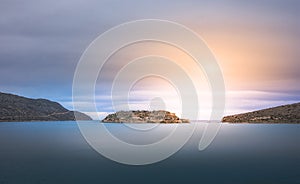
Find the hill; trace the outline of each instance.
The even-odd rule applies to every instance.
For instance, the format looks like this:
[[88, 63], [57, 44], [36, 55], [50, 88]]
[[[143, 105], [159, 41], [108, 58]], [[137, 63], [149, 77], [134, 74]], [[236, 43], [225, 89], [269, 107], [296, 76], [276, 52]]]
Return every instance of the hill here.
[[222, 122], [237, 123], [300, 123], [300, 103], [296, 103], [294, 104], [284, 105], [276, 107], [260, 110], [247, 113], [240, 114], [228, 116], [225, 116], [222, 120]]
[[70, 111], [68, 110], [58, 103], [45, 99], [33, 99], [20, 96], [11, 94], [3, 93], [0, 92], [0, 121], [4, 122], [9, 121], [62, 121], [75, 120], [74, 112], [77, 116], [78, 114], [79, 120], [91, 120], [91, 118], [85, 114], [80, 112], [74, 111]]

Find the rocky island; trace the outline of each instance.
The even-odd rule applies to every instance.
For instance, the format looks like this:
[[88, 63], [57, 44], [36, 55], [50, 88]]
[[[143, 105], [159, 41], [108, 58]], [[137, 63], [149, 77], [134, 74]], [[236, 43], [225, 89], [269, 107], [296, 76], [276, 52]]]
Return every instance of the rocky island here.
[[11, 94], [3, 93], [0, 92], [0, 122], [21, 121], [64, 121], [75, 120], [75, 113], [78, 120], [92, 120], [90, 117], [83, 113], [75, 111], [70, 111], [68, 110], [58, 103], [45, 99], [33, 99]]
[[153, 111], [148, 111], [143, 110], [139, 111], [121, 111], [111, 114], [110, 114], [103, 119], [102, 122], [119, 123], [189, 123], [189, 119], [182, 119], [178, 118], [175, 114], [168, 111], [161, 110]]
[[235, 123], [295, 123], [299, 124], [300, 122], [300, 103], [296, 103], [294, 104], [284, 105], [276, 107], [260, 110], [247, 113], [240, 114], [228, 116], [225, 116], [222, 120], [222, 122]]

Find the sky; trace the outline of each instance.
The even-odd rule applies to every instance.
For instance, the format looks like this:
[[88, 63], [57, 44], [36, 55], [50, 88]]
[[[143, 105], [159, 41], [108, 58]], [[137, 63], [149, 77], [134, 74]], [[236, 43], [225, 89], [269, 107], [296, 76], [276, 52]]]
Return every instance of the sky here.
[[[72, 83], [75, 69], [81, 56], [90, 43], [101, 34], [111, 28], [125, 22], [142, 19], [161, 19], [177, 22], [193, 30], [205, 41], [216, 57], [222, 70], [227, 93], [225, 114], [239, 113], [278, 105], [292, 103], [300, 101], [300, 60], [300, 20], [300, 0], [253, 0], [249, 1], [227, 0], [221, 0], [211, 1], [207, 0], [165, 1], [147, 1], [143, 0], [127, 1], [104, 0], [100, 1], [70, 0], [52, 1], [48, 0], [32, 1], [2, 0], [0, 8], [0, 91], [35, 98], [45, 98], [57, 101], [67, 108], [72, 109]], [[163, 81], [148, 78], [132, 88], [130, 99], [134, 101], [132, 108], [147, 108], [152, 99], [158, 95], [153, 92], [161, 91], [166, 101], [164, 102], [168, 109], [177, 112], [180, 103], [176, 97], [176, 90]], [[123, 49], [111, 59], [115, 64], [108, 65], [106, 69], [108, 76], [113, 77], [112, 73], [118, 69], [123, 61], [147, 54], [163, 54], [186, 62], [190, 59], [169, 46], [144, 43]], [[103, 80], [97, 82], [96, 90], [98, 113], [102, 116], [115, 110], [111, 107], [111, 100], [105, 84], [109, 81]], [[206, 119], [210, 106], [209, 95], [207, 91], [208, 87], [205, 82], [199, 83], [202, 87], [202, 96], [205, 114], [202, 118]], [[87, 112], [94, 117], [95, 112]], [[200, 79], [202, 74], [198, 74]]]

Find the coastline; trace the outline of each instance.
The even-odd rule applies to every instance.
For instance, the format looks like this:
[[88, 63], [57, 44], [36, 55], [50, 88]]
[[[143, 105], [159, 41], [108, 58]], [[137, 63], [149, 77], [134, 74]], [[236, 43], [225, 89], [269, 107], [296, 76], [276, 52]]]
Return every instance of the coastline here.
[[[189, 123], [159, 123], [151, 122], [153, 123], [135, 122], [128, 123], [126, 122], [103, 122], [100, 120], [57, 120], [49, 121], [37, 120], [34, 120], [30, 121], [0, 121], [0, 125], [2, 123], [36, 123], [41, 122], [45, 123], [49, 122], [78, 122], [86, 122], [108, 124], [108, 123], [113, 124], [177, 124], [184, 124], [197, 123], [202, 124], [209, 123], [209, 120], [197, 120], [193, 121], [192, 119]], [[251, 124], [258, 125], [256, 124], [270, 125], [274, 125], [278, 124], [279, 125], [288, 124], [292, 125], [296, 124], [300, 125], [300, 123], [292, 123], [294, 122], [288, 123], [277, 123], [271, 122], [273, 123], [259, 122], [240, 122], [236, 123], [228, 122], [220, 122], [220, 124], [238, 124], [236, 125], [245, 124]]]

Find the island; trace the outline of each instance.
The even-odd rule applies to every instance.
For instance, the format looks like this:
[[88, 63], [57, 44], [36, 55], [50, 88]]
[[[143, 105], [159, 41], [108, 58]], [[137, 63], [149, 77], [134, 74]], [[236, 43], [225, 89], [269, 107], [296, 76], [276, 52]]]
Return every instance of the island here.
[[[89, 116], [81, 112], [73, 111], [68, 110], [58, 103], [45, 99], [33, 99], [20, 96], [6, 93], [0, 93], [0, 122], [7, 122], [38, 121], [69, 121], [80, 120], [93, 120]], [[76, 118], [74, 117], [76, 113]]]
[[296, 103], [292, 104], [284, 105], [281, 106], [265, 109], [246, 113], [228, 116], [225, 116], [222, 120], [222, 122], [233, 123], [290, 123], [299, 124], [300, 122], [300, 103]]
[[174, 114], [176, 113], [172, 113], [168, 111], [162, 110], [149, 111], [143, 110], [138, 110], [136, 111], [121, 111], [111, 114], [110, 114], [103, 119], [102, 122], [107, 123], [168, 123], [166, 124], [173, 123], [188, 123], [191, 122], [187, 119], [181, 119]]

